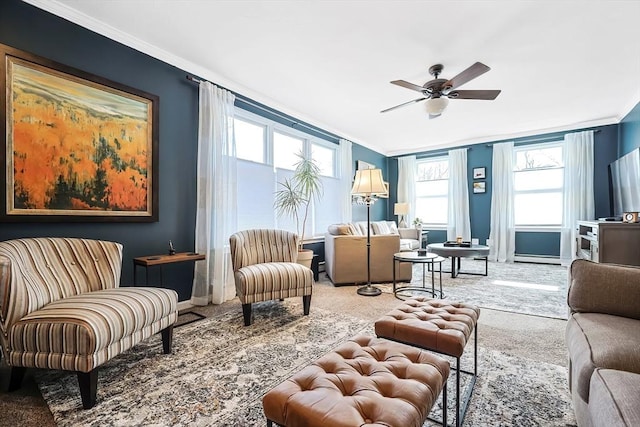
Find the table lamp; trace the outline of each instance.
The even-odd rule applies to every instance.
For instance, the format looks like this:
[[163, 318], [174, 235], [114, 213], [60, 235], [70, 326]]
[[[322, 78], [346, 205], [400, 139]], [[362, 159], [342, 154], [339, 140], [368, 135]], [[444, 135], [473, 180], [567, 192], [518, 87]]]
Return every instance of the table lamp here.
[[409, 204], [407, 203], [395, 203], [394, 206], [394, 215], [397, 215], [399, 218], [398, 227], [402, 228], [406, 228], [407, 226], [405, 219], [405, 214], [406, 216], [409, 212]]

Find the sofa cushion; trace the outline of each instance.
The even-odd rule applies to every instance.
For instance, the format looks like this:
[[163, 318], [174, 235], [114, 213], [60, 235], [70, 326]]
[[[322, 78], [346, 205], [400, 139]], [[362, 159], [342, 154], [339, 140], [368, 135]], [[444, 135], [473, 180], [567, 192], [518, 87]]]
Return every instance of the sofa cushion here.
[[371, 225], [376, 236], [377, 235], [387, 235], [391, 234], [391, 231], [386, 221], [375, 221], [377, 222], [372, 222]]
[[353, 233], [353, 226], [352, 228], [350, 224], [333, 224], [328, 227], [328, 232], [333, 235], [352, 235]]
[[580, 396], [585, 402], [589, 402], [589, 390], [591, 376], [596, 368], [614, 369], [633, 372], [640, 374], [640, 342], [637, 337], [640, 329], [640, 320], [633, 319], [597, 313], [574, 313], [567, 324], [566, 337], [567, 344], [571, 352], [571, 375], [574, 386]]
[[72, 296], [50, 303], [40, 309], [30, 313], [14, 324], [8, 332], [10, 353], [9, 362], [17, 358], [23, 361], [30, 359], [35, 363], [15, 363], [19, 366], [25, 365], [87, 372], [105, 361], [127, 349], [144, 339], [175, 323], [178, 314], [177, 309], [178, 296], [176, 292], [168, 289], [140, 287], [110, 289]]
[[625, 427], [640, 426], [640, 375], [628, 372], [603, 369], [596, 369], [591, 379], [589, 412], [593, 426]]
[[419, 248], [420, 246], [420, 242], [416, 240], [412, 239], [400, 239], [400, 251], [411, 251]]

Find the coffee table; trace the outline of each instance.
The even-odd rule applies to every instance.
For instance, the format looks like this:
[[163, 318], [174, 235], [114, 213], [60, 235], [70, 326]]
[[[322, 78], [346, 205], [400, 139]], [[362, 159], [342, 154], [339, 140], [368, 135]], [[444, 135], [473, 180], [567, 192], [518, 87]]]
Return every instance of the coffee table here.
[[[442, 266], [443, 258], [434, 253], [428, 253], [421, 255], [416, 251], [399, 252], [394, 254], [393, 277], [393, 292], [395, 297], [402, 300], [413, 297], [412, 293], [419, 292], [424, 292], [434, 297], [445, 298], [442, 289]], [[396, 266], [403, 262], [408, 262], [413, 264], [417, 263], [421, 263], [423, 268], [422, 281], [422, 287], [416, 286], [396, 286]], [[425, 265], [429, 265], [431, 273], [431, 289], [428, 289], [425, 284]], [[435, 264], [439, 264], [439, 291], [435, 290]]]
[[[444, 246], [444, 243], [432, 243], [427, 246], [428, 250], [440, 256], [451, 258], [451, 277], [454, 278], [461, 274], [477, 275], [488, 276], [488, 263], [489, 247], [484, 245], [471, 245], [470, 247], [456, 246]], [[471, 257], [484, 258], [485, 262], [485, 273], [466, 272], [460, 271], [460, 258]]]

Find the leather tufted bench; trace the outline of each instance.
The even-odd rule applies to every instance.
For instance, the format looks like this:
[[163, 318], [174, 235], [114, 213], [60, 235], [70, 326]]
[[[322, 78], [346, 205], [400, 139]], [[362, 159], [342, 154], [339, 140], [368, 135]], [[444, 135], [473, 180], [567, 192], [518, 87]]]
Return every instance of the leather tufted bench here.
[[263, 398], [263, 406], [268, 426], [275, 424], [288, 427], [346, 427], [367, 426], [404, 427], [422, 427], [441, 390], [443, 395], [443, 413], [446, 414], [446, 384], [450, 369], [449, 364], [445, 359], [417, 348], [381, 339], [365, 336], [357, 336], [333, 350], [271, 390]]
[[[384, 338], [451, 356], [456, 358], [456, 427], [462, 424], [477, 375], [477, 321], [481, 312], [478, 307], [468, 304], [443, 300], [417, 297], [405, 302], [386, 314], [375, 323], [375, 332], [378, 337]], [[472, 332], [474, 332], [474, 373], [460, 370], [460, 359]], [[460, 408], [460, 373], [471, 374], [471, 382], [463, 401], [464, 405], [461, 413]]]

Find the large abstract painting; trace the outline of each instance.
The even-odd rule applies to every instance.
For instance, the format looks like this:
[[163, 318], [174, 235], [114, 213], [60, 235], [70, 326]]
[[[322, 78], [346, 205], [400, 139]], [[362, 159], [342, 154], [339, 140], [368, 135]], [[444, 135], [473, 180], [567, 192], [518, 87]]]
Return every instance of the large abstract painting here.
[[9, 221], [37, 220], [76, 221], [157, 221], [157, 133], [158, 97], [0, 44], [2, 55], [2, 107], [4, 120], [6, 180], [2, 220]]

